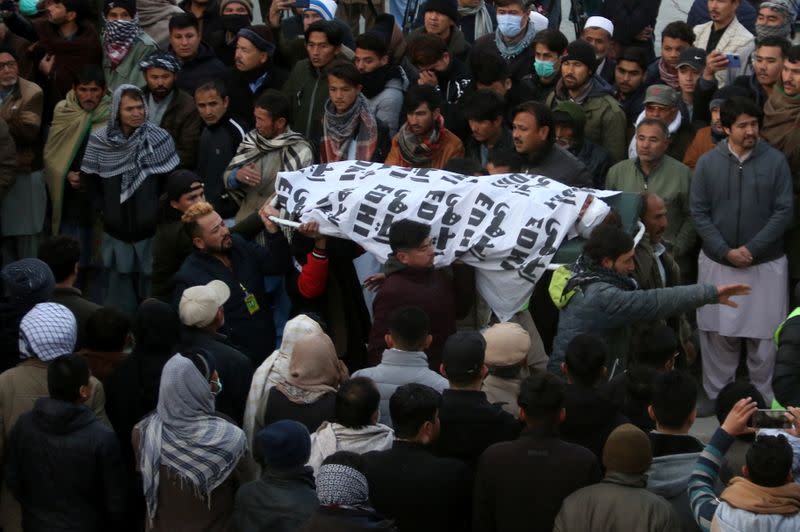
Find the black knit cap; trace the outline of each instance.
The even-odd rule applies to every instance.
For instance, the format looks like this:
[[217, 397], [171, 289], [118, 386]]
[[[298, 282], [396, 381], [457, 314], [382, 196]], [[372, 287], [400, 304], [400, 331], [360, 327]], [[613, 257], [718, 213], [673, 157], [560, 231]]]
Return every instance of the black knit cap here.
[[442, 14], [450, 18], [452, 21], [457, 22], [459, 18], [458, 9], [458, 5], [456, 0], [428, 0], [423, 7], [423, 12], [434, 11]]
[[591, 73], [595, 73], [597, 66], [597, 61], [594, 49], [590, 44], [582, 40], [575, 40], [567, 46], [565, 53], [561, 59], [562, 63], [569, 60], [581, 62], [586, 65], [589, 69]]

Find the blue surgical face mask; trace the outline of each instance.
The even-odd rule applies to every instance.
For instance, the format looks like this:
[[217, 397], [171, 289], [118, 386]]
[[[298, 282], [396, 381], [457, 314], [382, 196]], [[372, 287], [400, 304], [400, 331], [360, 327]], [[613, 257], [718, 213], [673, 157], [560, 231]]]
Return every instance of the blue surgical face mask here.
[[522, 17], [516, 15], [506, 14], [497, 15], [497, 25], [498, 29], [503, 36], [509, 38], [516, 36], [521, 32], [522, 26]]
[[555, 74], [555, 62], [536, 60], [534, 62], [534, 69], [537, 75], [541, 78], [549, 78]]

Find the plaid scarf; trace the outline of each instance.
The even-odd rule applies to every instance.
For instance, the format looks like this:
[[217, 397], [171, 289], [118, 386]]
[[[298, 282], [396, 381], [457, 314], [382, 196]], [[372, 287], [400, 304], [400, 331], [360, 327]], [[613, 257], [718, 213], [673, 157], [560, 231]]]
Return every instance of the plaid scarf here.
[[81, 171], [88, 174], [95, 174], [105, 179], [121, 177], [120, 205], [128, 200], [149, 176], [168, 173], [180, 164], [173, 138], [166, 131], [149, 122], [145, 103], [145, 122], [127, 137], [123, 134], [118, 121], [118, 116], [122, 91], [137, 91], [143, 102], [147, 102], [140, 88], [128, 84], [122, 84], [113, 92], [111, 112], [107, 126], [94, 132], [88, 142], [82, 162]]
[[163, 464], [180, 479], [181, 484], [187, 483], [192, 486], [196, 495], [207, 498], [210, 506], [210, 494], [227, 479], [247, 450], [246, 438], [242, 430], [232, 424], [214, 415], [214, 400], [209, 384], [190, 360], [180, 354], [175, 354], [164, 366], [161, 377], [157, 409], [136, 425], [140, 433], [139, 466], [142, 474], [148, 521], [151, 525], [157, 511], [160, 468]]
[[351, 142], [355, 141], [356, 145], [355, 154], [355, 159], [367, 161], [371, 160], [377, 146], [377, 137], [378, 133], [376, 120], [369, 111], [367, 100], [363, 94], [359, 94], [353, 106], [344, 113], [338, 114], [330, 99], [326, 101], [323, 122], [323, 132], [320, 154], [322, 163], [341, 161], [345, 159]]
[[73, 352], [77, 338], [77, 325], [76, 320], [72, 312], [64, 306], [54, 303], [39, 303], [22, 318], [19, 329], [19, 350], [21, 359], [36, 358], [45, 362], [51, 361]]
[[659, 60], [658, 65], [659, 74], [661, 79], [664, 83], [677, 91], [680, 91], [680, 86], [678, 76], [677, 69], [671, 68], [667, 65], [663, 58]]
[[424, 168], [429, 166], [432, 160], [433, 154], [439, 147], [439, 139], [441, 130], [444, 129], [444, 119], [440, 114], [428, 138], [420, 140], [418, 136], [409, 130], [407, 122], [403, 124], [398, 133], [398, 145], [403, 159], [415, 167], [420, 167]]
[[107, 21], [103, 38], [103, 49], [110, 60], [112, 69], [119, 65], [127, 55], [135, 40], [142, 31], [139, 25], [138, 15], [132, 20], [121, 20]]

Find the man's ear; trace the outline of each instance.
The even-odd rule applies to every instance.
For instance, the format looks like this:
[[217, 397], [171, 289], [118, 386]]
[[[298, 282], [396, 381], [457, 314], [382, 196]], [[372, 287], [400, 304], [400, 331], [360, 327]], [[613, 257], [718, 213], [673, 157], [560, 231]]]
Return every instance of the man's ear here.
[[653, 405], [648, 405], [647, 409], [648, 415], [649, 416], [651, 420], [656, 421], [656, 417]]
[[79, 402], [84, 403], [88, 401], [91, 395], [92, 387], [91, 379], [86, 385], [82, 385], [79, 389]]
[[559, 413], [559, 422], [560, 424], [564, 422], [566, 418], [567, 413], [565, 408], [562, 407]]
[[178, 201], [174, 200], [170, 200], [170, 207], [171, 207], [176, 210], [180, 210]]
[[198, 237], [193, 237], [192, 242], [195, 248], [196, 248], [202, 251], [206, 249], [205, 243], [204, 242], [202, 238]]
[[565, 376], [568, 376], [568, 371], [567, 366], [565, 362], [562, 362], [560, 365], [560, 369], [561, 373]]
[[484, 364], [483, 364], [480, 371], [482, 381], [484, 379], [485, 379], [489, 372], [489, 367]]
[[541, 126], [543, 127], [539, 127], [538, 134], [541, 140], [543, 141], [547, 139], [549, 135], [550, 131], [550, 127], [548, 126]]
[[443, 377], [447, 378], [447, 376], [444, 364], [442, 362], [440, 365], [439, 372]]
[[744, 465], [743, 465], [741, 470], [742, 474], [743, 477], [748, 479], [750, 478], [749, 471], [749, 470], [746, 464]]
[[504, 86], [506, 91], [510, 90], [512, 86], [512, 82], [511, 78], [508, 78], [503, 81]]
[[426, 336], [424, 343], [424, 349], [428, 349], [430, 346], [432, 342], [433, 338], [433, 336], [429, 334], [429, 335]]
[[395, 343], [391, 335], [387, 333], [384, 337], [385, 342], [387, 346], [387, 348], [391, 349], [395, 347]]

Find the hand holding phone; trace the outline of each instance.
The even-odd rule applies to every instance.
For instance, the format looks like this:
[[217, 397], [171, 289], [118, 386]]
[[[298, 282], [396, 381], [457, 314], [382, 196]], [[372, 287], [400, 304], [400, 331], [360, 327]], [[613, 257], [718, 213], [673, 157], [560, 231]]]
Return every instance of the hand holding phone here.
[[741, 66], [741, 60], [739, 55], [733, 54], [726, 54], [726, 56], [728, 60], [728, 68], [740, 68]]
[[782, 410], [763, 409], [759, 409], [751, 416], [750, 425], [757, 429], [785, 429], [793, 427], [792, 421], [786, 416], [786, 411]]

